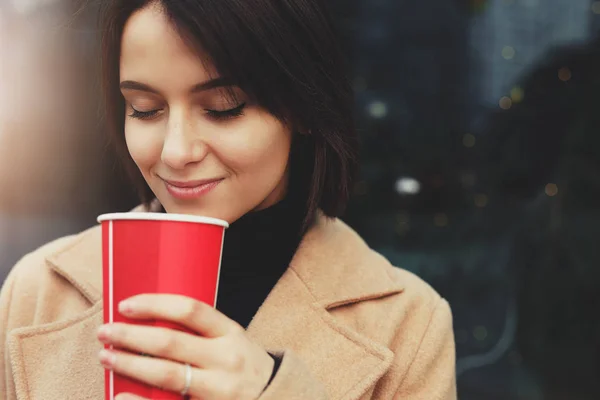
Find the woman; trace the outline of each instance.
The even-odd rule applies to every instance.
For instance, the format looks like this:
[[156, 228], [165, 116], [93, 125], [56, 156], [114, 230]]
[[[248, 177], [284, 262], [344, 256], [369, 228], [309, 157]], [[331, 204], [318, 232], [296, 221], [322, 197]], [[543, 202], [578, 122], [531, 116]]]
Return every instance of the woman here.
[[[183, 296], [143, 295], [125, 301], [119, 310], [131, 318], [172, 320], [191, 328], [197, 336], [166, 329], [120, 324], [102, 327], [100, 234], [98, 227], [49, 244], [22, 258], [1, 289], [0, 316], [3, 361], [0, 388], [6, 399], [100, 399], [103, 395], [103, 368], [197, 400], [456, 399], [451, 311], [444, 300], [416, 276], [390, 265], [336, 217], [343, 211], [352, 185], [357, 142], [351, 118], [353, 101], [322, 0], [116, 0], [108, 2], [103, 30], [103, 66], [107, 110], [113, 139], [139, 190], [145, 211], [206, 215], [228, 221], [217, 310]], [[105, 343], [130, 351], [100, 351]], [[118, 400], [140, 398], [124, 394]]]

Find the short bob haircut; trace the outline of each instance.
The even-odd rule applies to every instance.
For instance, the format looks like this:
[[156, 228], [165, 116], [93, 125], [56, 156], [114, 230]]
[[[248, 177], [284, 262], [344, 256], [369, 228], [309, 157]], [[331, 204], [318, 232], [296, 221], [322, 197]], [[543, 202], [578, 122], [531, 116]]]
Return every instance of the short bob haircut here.
[[[296, 174], [290, 176], [290, 188], [299, 185], [305, 186], [307, 219], [320, 208], [326, 216], [335, 217], [342, 215], [350, 196], [357, 167], [358, 141], [353, 119], [354, 98], [348, 79], [344, 58], [323, 0], [107, 0], [101, 13], [102, 47], [102, 83], [108, 128], [118, 154], [143, 203], [148, 204], [155, 198], [129, 154], [124, 137], [125, 103], [119, 88], [119, 65], [122, 36], [126, 22], [134, 12], [153, 3], [160, 5], [166, 16], [191, 48], [200, 55], [208, 56], [210, 64], [218, 74], [237, 86], [259, 105], [293, 129], [295, 142], [302, 142]], [[293, 169], [295, 149], [293, 143], [291, 159]]]

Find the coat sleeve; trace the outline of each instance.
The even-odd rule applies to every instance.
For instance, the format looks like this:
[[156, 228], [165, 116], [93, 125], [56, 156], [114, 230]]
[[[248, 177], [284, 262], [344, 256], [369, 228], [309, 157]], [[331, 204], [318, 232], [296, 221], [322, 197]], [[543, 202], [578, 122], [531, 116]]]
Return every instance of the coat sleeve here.
[[14, 269], [5, 280], [0, 291], [0, 374], [0, 392], [11, 398], [8, 393], [12, 379], [7, 350], [7, 334], [10, 329], [9, 324], [9, 318], [11, 309], [13, 294], [13, 289], [15, 285], [15, 274]]
[[5, 400], [12, 400], [16, 398], [12, 369], [8, 350], [8, 341], [11, 332], [19, 328], [31, 326], [35, 321], [39, 309], [41, 288], [51, 275], [45, 268], [45, 259], [48, 249], [53, 250], [53, 244], [49, 244], [39, 249], [22, 257], [11, 270], [2, 285], [0, 292], [0, 399]]
[[424, 333], [419, 347], [406, 375], [402, 381], [394, 399], [411, 400], [453, 400], [457, 399], [455, 367], [455, 346], [452, 323], [452, 313], [446, 300], [440, 299], [433, 311], [427, 328]]

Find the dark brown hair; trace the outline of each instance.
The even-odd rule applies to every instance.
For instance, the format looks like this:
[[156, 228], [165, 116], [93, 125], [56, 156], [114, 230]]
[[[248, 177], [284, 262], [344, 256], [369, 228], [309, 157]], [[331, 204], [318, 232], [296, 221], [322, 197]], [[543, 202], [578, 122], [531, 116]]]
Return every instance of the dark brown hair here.
[[110, 0], [105, 2], [102, 14], [102, 78], [107, 121], [111, 137], [127, 172], [131, 176], [143, 203], [149, 203], [154, 196], [130, 156], [124, 138], [125, 103], [119, 88], [119, 67], [121, 40], [126, 22], [134, 12], [152, 3], [159, 3], [173, 25], [192, 48], [209, 56], [211, 64], [220, 75], [232, 81], [250, 97], [276, 117], [296, 130], [296, 141], [302, 141], [300, 154], [293, 148], [292, 160], [298, 160], [295, 173], [290, 179], [290, 188], [298, 185], [305, 186], [308, 217], [320, 208], [329, 217], [340, 216], [345, 208], [351, 192], [357, 163], [357, 139], [353, 116], [353, 94], [346, 75], [344, 59], [323, 0]]

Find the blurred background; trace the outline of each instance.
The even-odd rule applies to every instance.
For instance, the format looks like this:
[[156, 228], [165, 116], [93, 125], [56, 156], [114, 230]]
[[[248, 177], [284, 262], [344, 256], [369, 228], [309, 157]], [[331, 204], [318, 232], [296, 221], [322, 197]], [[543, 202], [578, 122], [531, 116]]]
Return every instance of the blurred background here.
[[[600, 246], [596, 242], [600, 237], [600, 0], [330, 0], [351, 63], [363, 152], [362, 174], [346, 219], [370, 244], [397, 265], [419, 274], [448, 299], [453, 309], [457, 351], [457, 370], [460, 399], [588, 400], [600, 398]], [[0, 0], [0, 283], [19, 257], [51, 239], [92, 226], [98, 213], [129, 209], [137, 204], [136, 197], [115, 166], [115, 160], [106, 145], [99, 110], [96, 10], [91, 6], [81, 11], [76, 0]]]

